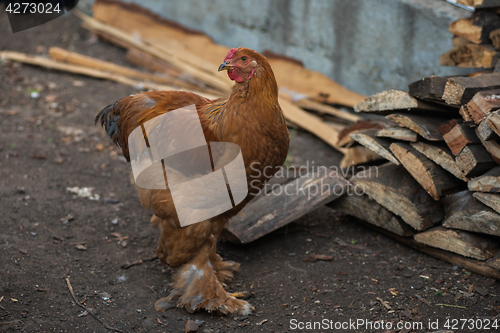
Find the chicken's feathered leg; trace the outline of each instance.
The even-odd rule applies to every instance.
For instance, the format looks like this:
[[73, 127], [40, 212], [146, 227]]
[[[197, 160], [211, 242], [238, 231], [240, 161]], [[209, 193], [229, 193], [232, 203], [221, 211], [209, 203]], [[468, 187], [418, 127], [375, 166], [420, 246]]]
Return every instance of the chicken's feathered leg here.
[[171, 221], [164, 220], [157, 217], [153, 217], [153, 223], [160, 225], [161, 235], [156, 253], [164, 264], [169, 264], [175, 267], [182, 265], [174, 276], [173, 284], [174, 289], [168, 297], [158, 300], [155, 305], [156, 310], [160, 311], [175, 307], [182, 307], [191, 312], [201, 309], [211, 312], [249, 314], [254, 308], [245, 301], [237, 299], [227, 293], [223, 288], [221, 281], [227, 281], [233, 278], [233, 271], [239, 268], [239, 264], [232, 262], [223, 262], [221, 258], [216, 252], [216, 246], [217, 238], [228, 219], [220, 217], [180, 228]]

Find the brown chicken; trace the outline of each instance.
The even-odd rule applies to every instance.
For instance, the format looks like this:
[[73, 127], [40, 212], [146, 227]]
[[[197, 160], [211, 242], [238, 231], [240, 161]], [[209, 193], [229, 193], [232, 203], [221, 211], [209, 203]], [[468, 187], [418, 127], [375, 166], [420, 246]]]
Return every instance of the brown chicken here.
[[130, 161], [128, 138], [132, 131], [146, 122], [165, 113], [190, 105], [195, 105], [202, 127], [206, 142], [230, 142], [238, 145], [242, 153], [247, 178], [248, 194], [244, 200], [226, 212], [201, 222], [181, 227], [169, 188], [153, 190], [137, 187], [140, 200], [144, 207], [153, 211], [152, 223], [159, 226], [161, 233], [157, 249], [158, 258], [165, 265], [180, 267], [173, 278], [173, 290], [168, 297], [158, 300], [154, 307], [159, 311], [178, 306], [190, 312], [201, 309], [211, 312], [249, 314], [254, 308], [245, 301], [235, 298], [223, 289], [223, 283], [232, 280], [234, 271], [238, 270], [240, 264], [228, 261], [224, 262], [216, 252], [217, 240], [225, 224], [251, 200], [285, 161], [289, 146], [289, 135], [283, 113], [278, 103], [278, 88], [272, 69], [264, 56], [249, 48], [230, 49], [218, 71], [227, 70], [229, 78], [236, 82], [228, 99], [210, 100], [190, 92], [178, 91], [145, 92], [123, 98], [102, 110], [96, 117], [96, 122], [100, 120], [109, 135], [122, 149], [124, 156]]

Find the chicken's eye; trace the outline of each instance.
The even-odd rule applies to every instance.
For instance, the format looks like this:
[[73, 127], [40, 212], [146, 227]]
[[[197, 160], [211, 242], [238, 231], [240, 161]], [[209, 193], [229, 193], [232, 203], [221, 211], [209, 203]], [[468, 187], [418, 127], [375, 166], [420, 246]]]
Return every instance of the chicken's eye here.
[[244, 55], [241, 59], [242, 61], [246, 61], [247, 59], [246, 55], [245, 57]]

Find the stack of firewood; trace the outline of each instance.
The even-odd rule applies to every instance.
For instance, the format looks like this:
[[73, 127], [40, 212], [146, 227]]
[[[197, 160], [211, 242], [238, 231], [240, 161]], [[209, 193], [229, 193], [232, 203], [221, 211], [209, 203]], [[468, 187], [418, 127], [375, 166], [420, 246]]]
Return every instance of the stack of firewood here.
[[[449, 261], [457, 263], [489, 276], [500, 278], [500, 157], [500, 72], [479, 75], [450, 78], [431, 76], [410, 84], [408, 92], [393, 90], [385, 91], [369, 97], [354, 107], [357, 112], [384, 114], [385, 120], [372, 121], [372, 128], [358, 129], [356, 124], [345, 130], [349, 138], [366, 147], [390, 162], [378, 167], [367, 168], [350, 179], [356, 195], [345, 196], [332, 203], [333, 207], [388, 231], [401, 241]], [[344, 135], [340, 140], [349, 144]]]
[[441, 65], [471, 68], [494, 68], [497, 64], [500, 57], [500, 1], [496, 0], [453, 0], [457, 3], [466, 6], [475, 12], [468, 18], [460, 19], [451, 23], [448, 30], [454, 35], [452, 41], [454, 48], [445, 53], [441, 57]]

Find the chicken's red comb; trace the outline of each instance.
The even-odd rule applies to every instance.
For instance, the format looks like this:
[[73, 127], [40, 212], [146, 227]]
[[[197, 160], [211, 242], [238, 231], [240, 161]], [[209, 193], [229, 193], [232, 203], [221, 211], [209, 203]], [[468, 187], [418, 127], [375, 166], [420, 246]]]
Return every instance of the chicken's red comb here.
[[235, 48], [233, 48], [229, 50], [225, 58], [224, 57], [224, 61], [226, 61], [232, 59], [232, 58], [237, 51], [237, 49]]

